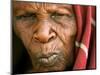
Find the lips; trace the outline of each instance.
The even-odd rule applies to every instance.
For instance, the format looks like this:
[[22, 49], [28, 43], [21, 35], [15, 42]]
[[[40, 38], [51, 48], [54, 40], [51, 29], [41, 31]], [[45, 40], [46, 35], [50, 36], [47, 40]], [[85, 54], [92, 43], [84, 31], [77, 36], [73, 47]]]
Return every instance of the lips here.
[[40, 57], [38, 60], [39, 63], [43, 66], [53, 66], [56, 62], [58, 58], [58, 55], [56, 54], [54, 54], [48, 57]]

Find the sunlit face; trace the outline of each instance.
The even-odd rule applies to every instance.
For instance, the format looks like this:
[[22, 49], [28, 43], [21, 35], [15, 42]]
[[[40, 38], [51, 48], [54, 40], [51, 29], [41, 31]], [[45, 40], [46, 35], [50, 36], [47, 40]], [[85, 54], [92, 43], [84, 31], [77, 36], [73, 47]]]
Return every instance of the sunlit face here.
[[14, 2], [14, 26], [14, 30], [17, 35], [22, 41], [27, 50], [28, 53], [31, 59], [32, 63], [32, 71], [35, 72], [40, 72], [53, 71], [57, 71], [68, 70], [73, 66], [74, 56], [74, 44], [76, 32], [76, 25], [74, 13], [71, 5], [62, 4], [58, 4], [42, 3], [23, 2]]

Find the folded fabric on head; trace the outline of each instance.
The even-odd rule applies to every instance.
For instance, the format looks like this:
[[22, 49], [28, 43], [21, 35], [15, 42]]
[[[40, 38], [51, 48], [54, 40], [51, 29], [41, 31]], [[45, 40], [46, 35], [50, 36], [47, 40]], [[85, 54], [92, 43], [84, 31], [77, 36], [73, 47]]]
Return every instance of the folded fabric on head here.
[[76, 48], [75, 57], [76, 57], [74, 66], [73, 68], [74, 70], [79, 69], [95, 69], [96, 67], [96, 54], [95, 56], [96, 52], [96, 30], [95, 19], [96, 21], [95, 12], [96, 10], [94, 6], [87, 6], [75, 5], [73, 6], [75, 11], [76, 17], [77, 26], [77, 30], [76, 43], [75, 41]]

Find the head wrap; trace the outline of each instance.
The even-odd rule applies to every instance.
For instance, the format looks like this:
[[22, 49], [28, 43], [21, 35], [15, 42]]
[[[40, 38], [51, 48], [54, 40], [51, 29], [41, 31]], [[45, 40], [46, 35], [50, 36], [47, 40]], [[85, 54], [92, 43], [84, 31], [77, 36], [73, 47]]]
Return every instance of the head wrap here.
[[75, 12], [76, 18], [77, 28], [77, 32], [75, 44], [76, 48], [75, 53], [75, 63], [73, 67], [73, 70], [84, 69], [95, 69], [96, 67], [96, 54], [95, 56], [96, 52], [96, 32], [95, 19], [96, 21], [95, 13], [96, 9], [95, 6], [87, 6], [77, 5], [73, 5], [74, 10]]

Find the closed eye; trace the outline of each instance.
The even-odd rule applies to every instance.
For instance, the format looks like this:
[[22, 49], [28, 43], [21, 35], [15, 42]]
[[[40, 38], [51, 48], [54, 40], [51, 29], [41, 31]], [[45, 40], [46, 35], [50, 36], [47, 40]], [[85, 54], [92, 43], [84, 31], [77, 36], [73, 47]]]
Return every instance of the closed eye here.
[[54, 19], [60, 17], [64, 16], [65, 14], [56, 13], [56, 12], [52, 14], [51, 17], [52, 18]]
[[17, 20], [30, 18], [35, 19], [36, 18], [36, 14], [32, 13], [27, 13], [20, 15], [16, 16], [16, 18]]
[[52, 19], [56, 20], [60, 20], [64, 17], [71, 19], [74, 15], [72, 14], [58, 13], [56, 12], [52, 14], [51, 17]]

